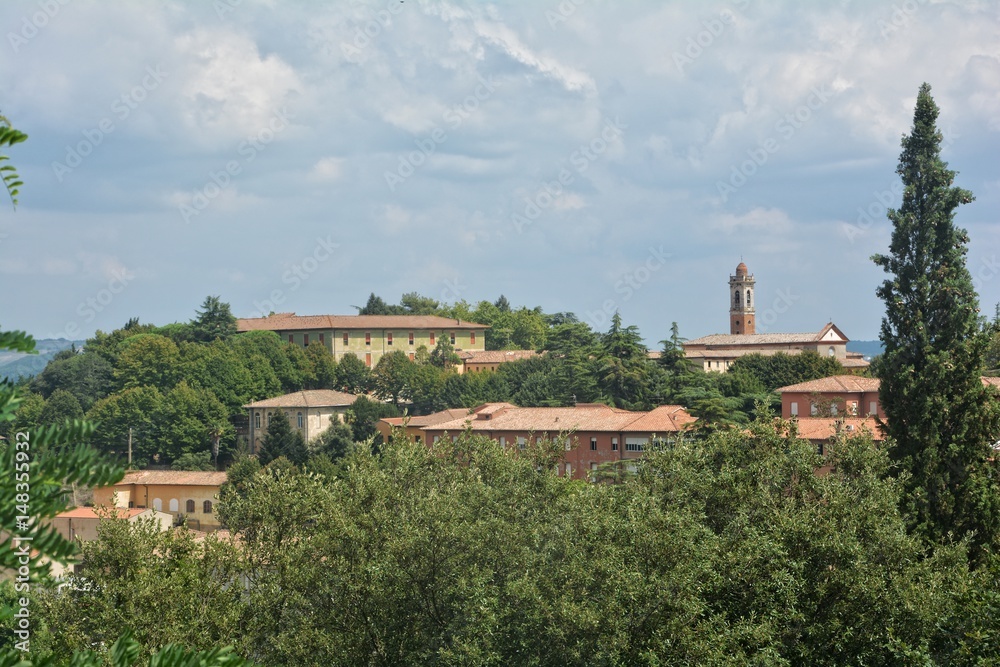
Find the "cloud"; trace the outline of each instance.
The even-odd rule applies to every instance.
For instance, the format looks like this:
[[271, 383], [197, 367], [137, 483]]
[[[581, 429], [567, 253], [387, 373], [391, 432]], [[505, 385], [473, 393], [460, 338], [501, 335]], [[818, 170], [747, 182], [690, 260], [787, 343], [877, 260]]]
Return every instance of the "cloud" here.
[[310, 174], [310, 179], [314, 181], [323, 182], [334, 182], [340, 180], [343, 174], [344, 159], [333, 157], [325, 157], [316, 162]]

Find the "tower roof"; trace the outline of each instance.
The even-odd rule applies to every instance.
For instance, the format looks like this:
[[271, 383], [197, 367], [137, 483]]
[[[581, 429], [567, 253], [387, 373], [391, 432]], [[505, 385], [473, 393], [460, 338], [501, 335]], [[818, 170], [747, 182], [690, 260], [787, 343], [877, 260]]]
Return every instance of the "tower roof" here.
[[744, 276], [748, 275], [748, 269], [745, 263], [741, 261], [736, 268], [736, 276]]

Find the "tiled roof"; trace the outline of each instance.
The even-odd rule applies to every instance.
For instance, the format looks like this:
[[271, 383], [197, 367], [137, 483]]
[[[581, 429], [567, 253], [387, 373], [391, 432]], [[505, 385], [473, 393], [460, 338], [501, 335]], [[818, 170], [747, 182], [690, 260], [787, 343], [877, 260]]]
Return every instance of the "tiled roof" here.
[[782, 393], [787, 392], [810, 393], [878, 392], [881, 382], [876, 378], [869, 378], [851, 375], [838, 375], [817, 379], [779, 388], [775, 391]]
[[352, 405], [358, 397], [352, 394], [331, 390], [304, 390], [255, 402], [244, 406], [244, 408], [259, 408], [332, 407]]
[[405, 420], [410, 427], [419, 427], [430, 426], [466, 417], [470, 414], [470, 410], [466, 408], [448, 409], [428, 415], [420, 416], [383, 418], [381, 421], [385, 422], [395, 427], [402, 427]]
[[100, 508], [99, 513], [97, 508], [89, 507], [78, 507], [58, 514], [55, 518], [84, 519], [90, 519], [107, 518], [113, 516], [116, 518], [132, 518], [149, 510], [140, 508], [128, 508], [108, 507]]
[[777, 333], [755, 334], [713, 334], [685, 342], [683, 347], [706, 345], [747, 346], [777, 344], [806, 344], [824, 342], [843, 342], [840, 340], [822, 341], [823, 337], [832, 330], [841, 340], [846, 341], [847, 337], [832, 323], [828, 323], [820, 332], [806, 333]]
[[851, 436], [862, 435], [866, 430], [872, 433], [874, 441], [883, 441], [884, 437], [878, 424], [874, 418], [840, 418], [832, 417], [826, 418], [810, 417], [796, 419], [798, 437], [810, 440], [826, 440], [836, 435], [839, 422], [841, 431]]
[[870, 363], [860, 356], [854, 357], [849, 355], [846, 359], [839, 359], [841, 366], [845, 368], [866, 368], [870, 366]]
[[133, 485], [174, 485], [197, 486], [220, 486], [227, 481], [227, 472], [207, 471], [143, 470], [127, 472], [122, 480], [114, 486]]
[[539, 355], [535, 350], [498, 350], [496, 351], [470, 351], [458, 352], [458, 356], [466, 363], [501, 363], [530, 358]]
[[1000, 388], [1000, 377], [987, 377], [985, 376], [981, 378], [984, 385]]
[[542, 433], [611, 431], [616, 432], [675, 432], [694, 420], [681, 406], [662, 406], [650, 412], [634, 412], [597, 404], [588, 404], [571, 407], [543, 407], [523, 408], [501, 403], [482, 406], [466, 417], [425, 427], [424, 430], [459, 432], [471, 427], [472, 431], [516, 431]]
[[241, 332], [262, 330], [267, 331], [293, 331], [323, 329], [392, 329], [396, 330], [415, 329], [487, 329], [486, 325], [449, 318], [433, 316], [383, 315], [332, 315], [298, 316], [293, 313], [283, 313], [260, 318], [241, 318], [237, 320], [237, 330]]

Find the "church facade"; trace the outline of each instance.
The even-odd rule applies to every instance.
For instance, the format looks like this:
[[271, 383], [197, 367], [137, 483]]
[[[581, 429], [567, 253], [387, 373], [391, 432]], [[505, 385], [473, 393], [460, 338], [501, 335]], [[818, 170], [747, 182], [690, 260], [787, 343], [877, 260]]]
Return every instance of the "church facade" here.
[[849, 338], [831, 321], [818, 332], [804, 333], [756, 333], [755, 293], [755, 278], [741, 261], [734, 274], [729, 277], [730, 334], [715, 334], [688, 341], [683, 345], [686, 357], [706, 371], [725, 372], [736, 359], [749, 354], [772, 355], [781, 352], [787, 354], [799, 354], [805, 351], [812, 351], [824, 356], [835, 357], [846, 369], [865, 368], [868, 364], [861, 354], [848, 352], [846, 348]]

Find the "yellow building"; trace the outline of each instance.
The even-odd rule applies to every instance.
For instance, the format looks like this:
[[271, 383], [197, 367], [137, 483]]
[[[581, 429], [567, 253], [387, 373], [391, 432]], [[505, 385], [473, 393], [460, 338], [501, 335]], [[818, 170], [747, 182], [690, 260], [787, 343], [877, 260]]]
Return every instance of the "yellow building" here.
[[268, 427], [274, 414], [279, 411], [284, 412], [288, 418], [290, 426], [300, 432], [307, 444], [336, 422], [344, 422], [346, 412], [358, 397], [354, 395], [332, 390], [305, 390], [255, 402], [244, 406], [249, 412], [249, 441], [252, 453], [259, 452]]
[[168, 513], [176, 522], [182, 514], [190, 528], [206, 531], [215, 530], [220, 527], [216, 512], [216, 505], [220, 488], [226, 481], [228, 475], [223, 472], [181, 471], [165, 470], [129, 471], [120, 482], [110, 487], [102, 487], [94, 490], [94, 506], [147, 509]]
[[431, 351], [442, 338], [449, 340], [456, 350], [485, 350], [485, 325], [437, 316], [369, 315], [342, 316], [338, 315], [298, 316], [293, 313], [278, 313], [267, 317], [237, 319], [238, 332], [259, 331], [275, 331], [284, 341], [304, 346], [316, 341], [325, 346], [338, 362], [348, 352], [353, 353], [369, 367], [373, 367], [384, 354], [398, 350], [408, 354], [412, 360], [421, 344]]
[[533, 350], [497, 350], [493, 351], [467, 351], [459, 352], [458, 356], [463, 362], [456, 367], [458, 373], [469, 373], [492, 372], [496, 371], [500, 364], [532, 358], [539, 355]]
[[123, 519], [133, 523], [140, 521], [154, 521], [159, 531], [165, 531], [172, 527], [173, 519], [169, 514], [151, 509], [110, 507], [101, 508], [85, 507], [80, 507], [60, 513], [49, 522], [59, 534], [66, 539], [72, 541], [78, 539], [82, 541], [89, 541], [96, 540], [98, 536], [98, 526], [103, 521], [111, 519]]

